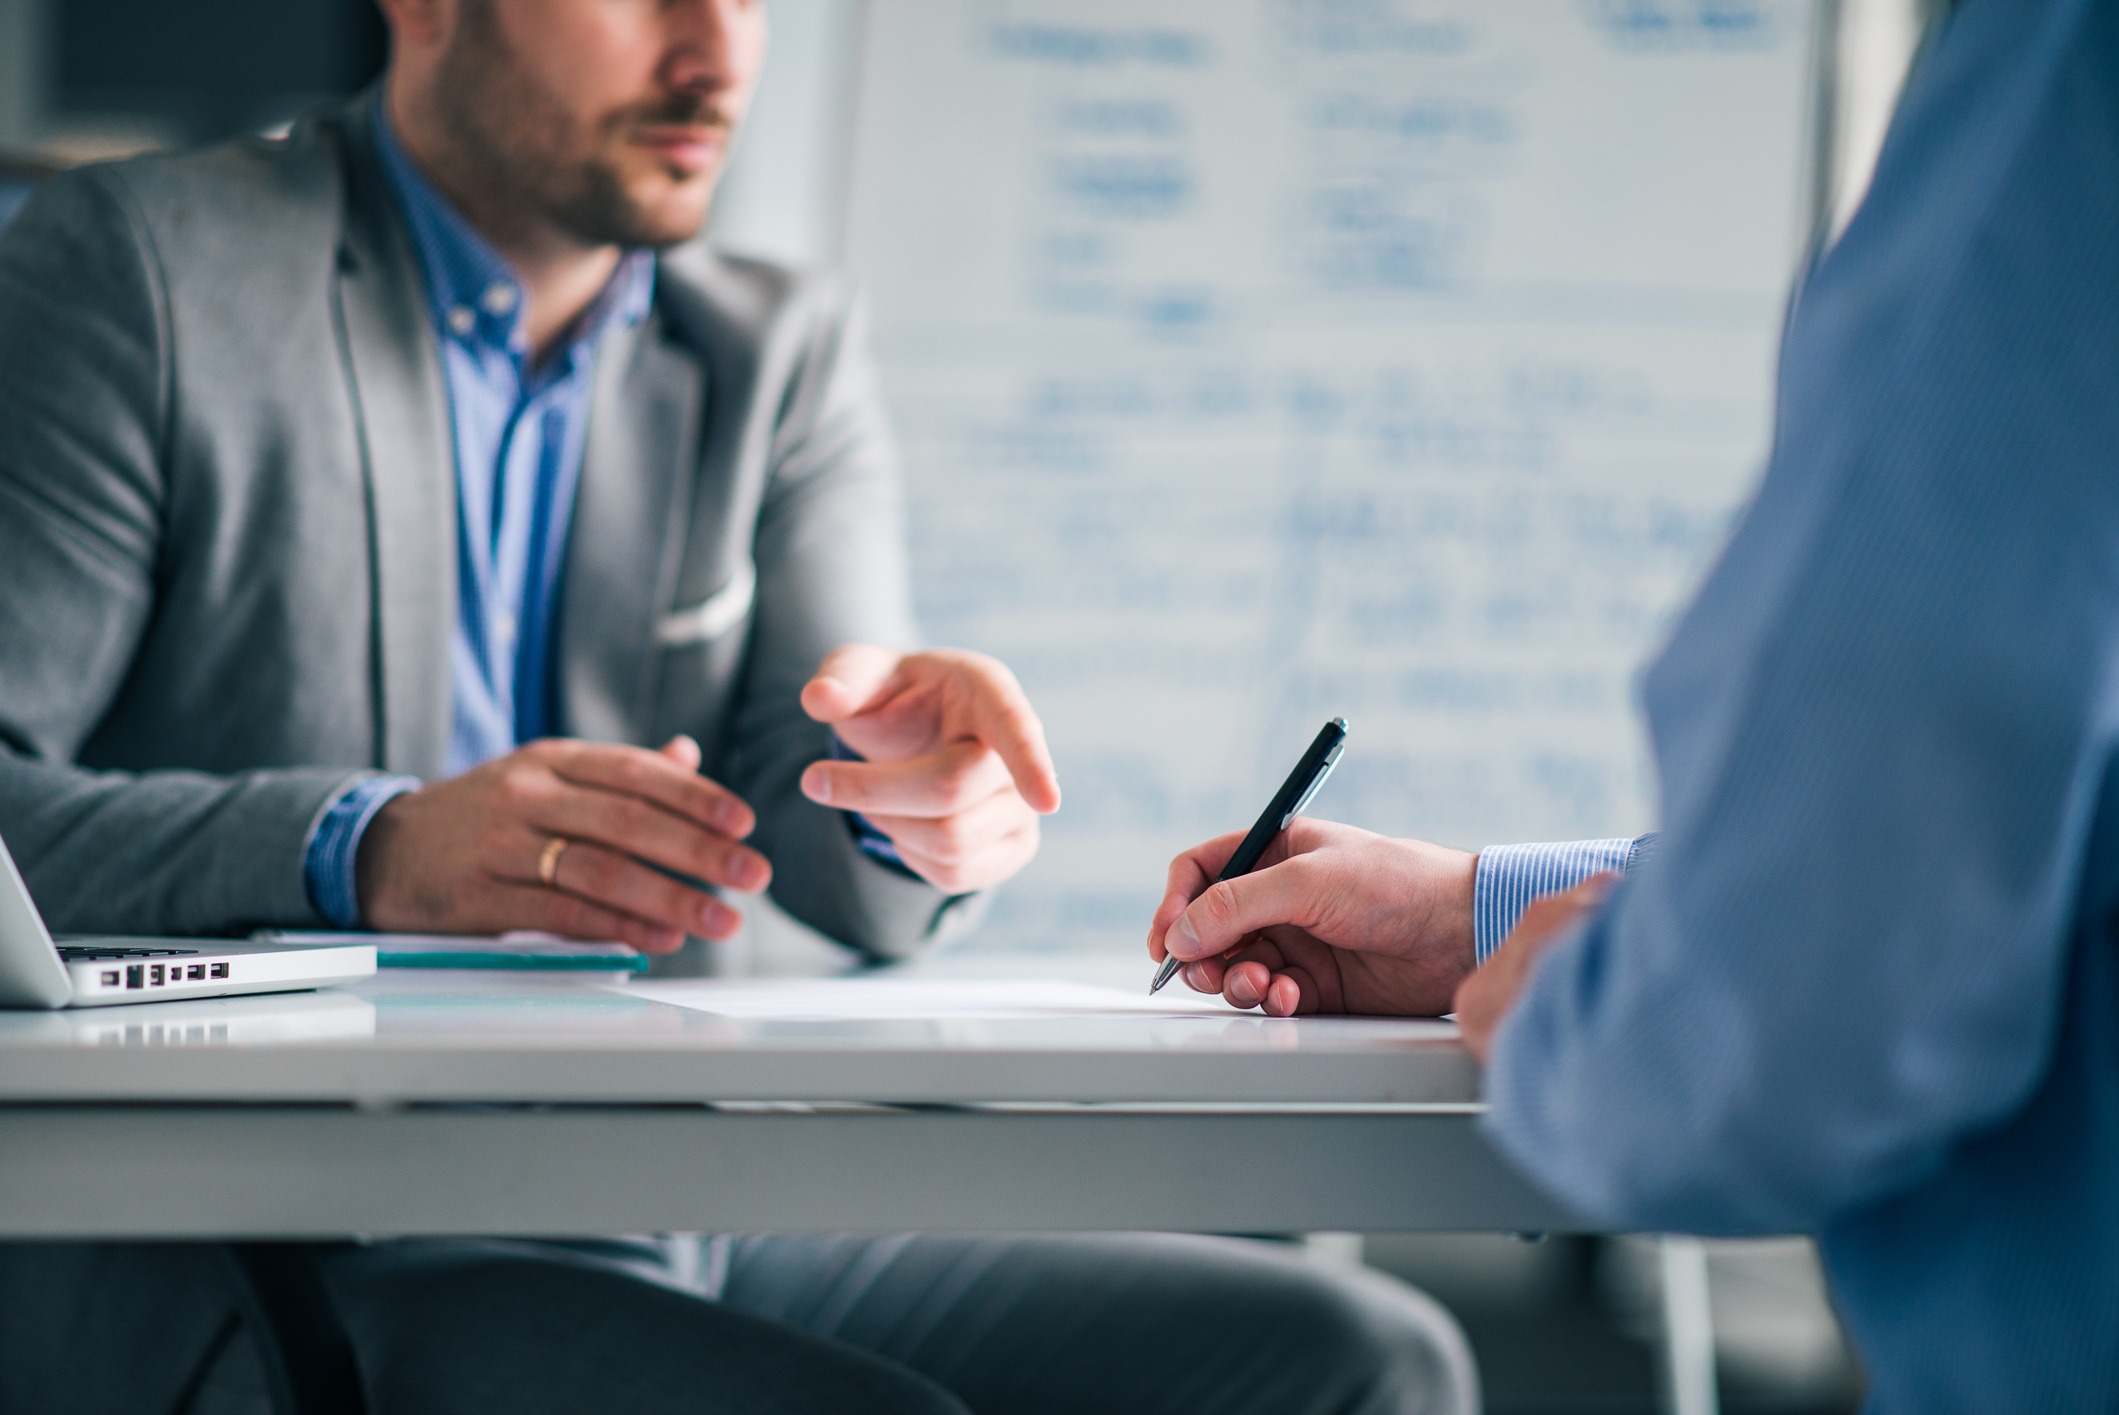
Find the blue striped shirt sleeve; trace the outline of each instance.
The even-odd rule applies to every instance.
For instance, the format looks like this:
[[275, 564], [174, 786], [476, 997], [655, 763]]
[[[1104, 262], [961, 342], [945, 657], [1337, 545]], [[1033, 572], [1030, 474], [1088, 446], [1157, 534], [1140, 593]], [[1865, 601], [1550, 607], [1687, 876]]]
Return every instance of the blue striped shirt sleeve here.
[[1630, 870], [1645, 854], [1655, 837], [1648, 837], [1494, 846], [1483, 850], [1476, 861], [1474, 888], [1474, 931], [1476, 960], [1483, 964], [1513, 928], [1523, 911], [1537, 898], [1566, 890], [1600, 872]]
[[363, 779], [346, 790], [324, 812], [313, 829], [304, 856], [304, 881], [311, 903], [320, 915], [335, 928], [350, 929], [361, 927], [356, 874], [359, 845], [367, 827], [385, 803], [423, 784], [415, 777], [378, 776]]

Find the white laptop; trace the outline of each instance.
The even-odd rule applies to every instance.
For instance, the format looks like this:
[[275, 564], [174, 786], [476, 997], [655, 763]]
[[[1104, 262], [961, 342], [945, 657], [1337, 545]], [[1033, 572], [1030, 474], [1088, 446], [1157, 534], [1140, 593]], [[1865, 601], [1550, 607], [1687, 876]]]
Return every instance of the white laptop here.
[[376, 972], [376, 949], [370, 944], [294, 948], [214, 939], [74, 937], [55, 942], [45, 926], [5, 846], [0, 841], [0, 1007], [49, 1009], [303, 990], [357, 981]]

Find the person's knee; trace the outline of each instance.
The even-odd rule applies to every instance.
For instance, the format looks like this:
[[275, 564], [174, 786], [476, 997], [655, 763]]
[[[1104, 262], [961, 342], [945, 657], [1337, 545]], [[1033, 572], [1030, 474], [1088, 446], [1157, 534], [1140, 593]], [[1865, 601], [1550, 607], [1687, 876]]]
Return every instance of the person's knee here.
[[1328, 1398], [1331, 1409], [1370, 1415], [1474, 1415], [1480, 1406], [1475, 1367], [1462, 1329], [1444, 1308], [1427, 1296], [1388, 1277], [1365, 1270], [1317, 1269], [1291, 1276], [1276, 1295], [1280, 1329], [1288, 1336], [1283, 1357], [1306, 1371], [1304, 1386]]

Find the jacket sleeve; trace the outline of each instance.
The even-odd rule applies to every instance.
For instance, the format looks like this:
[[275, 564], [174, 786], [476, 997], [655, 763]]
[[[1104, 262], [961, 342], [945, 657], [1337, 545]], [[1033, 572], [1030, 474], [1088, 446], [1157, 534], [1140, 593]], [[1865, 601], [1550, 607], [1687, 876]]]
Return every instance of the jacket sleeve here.
[[872, 858], [859, 848], [845, 813], [816, 805], [802, 796], [797, 782], [805, 766], [827, 755], [829, 731], [802, 714], [797, 696], [827, 651], [857, 640], [910, 649], [917, 644], [906, 559], [898, 463], [857, 306], [820, 298], [821, 309], [795, 372], [770, 456], [770, 474], [753, 546], [758, 578], [756, 618], [735, 721], [731, 783], [760, 812], [756, 842], [774, 863], [773, 897], [784, 909], [828, 936], [875, 957], [901, 957], [969, 928], [983, 909], [983, 896], [949, 896]]
[[50, 926], [61, 931], [209, 933], [316, 921], [302, 881], [302, 848], [317, 815], [349, 778], [344, 769], [259, 771], [224, 777], [174, 770], [128, 773], [88, 768], [95, 731], [125, 681], [155, 607], [165, 508], [164, 455], [173, 398], [166, 308], [150, 235], [117, 176], [87, 169], [46, 182], [0, 239], [0, 828]]

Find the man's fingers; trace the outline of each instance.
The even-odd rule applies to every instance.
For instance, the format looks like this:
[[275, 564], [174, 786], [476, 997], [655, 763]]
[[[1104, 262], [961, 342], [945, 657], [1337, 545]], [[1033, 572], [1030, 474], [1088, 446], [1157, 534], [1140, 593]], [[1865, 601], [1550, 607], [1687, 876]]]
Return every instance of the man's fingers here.
[[1233, 1006], [1245, 1009], [1259, 1006], [1268, 1016], [1283, 1017], [1313, 1014], [1322, 1008], [1322, 992], [1309, 972], [1299, 964], [1273, 968], [1259, 958], [1246, 958], [1227, 966], [1221, 989], [1222, 995]]
[[1226, 994], [1227, 984], [1227, 961], [1219, 956], [1213, 956], [1184, 965], [1180, 970], [1179, 974], [1193, 991], [1209, 995]]
[[1247, 936], [1281, 923], [1307, 927], [1317, 901], [1318, 882], [1304, 856], [1208, 886], [1165, 931], [1164, 942], [1170, 952], [1187, 961], [1233, 948]]
[[1034, 855], [1039, 835], [1038, 818], [1032, 813], [1022, 828], [1003, 837], [978, 857], [957, 863], [946, 862], [926, 856], [917, 850], [899, 847], [899, 855], [906, 865], [937, 888], [952, 894], [967, 893], [994, 885], [1015, 873]]
[[1014, 792], [1000, 791], [964, 810], [939, 818], [869, 813], [866, 818], [901, 850], [913, 850], [925, 857], [946, 864], [966, 864], [983, 856], [1003, 839], [1017, 834], [1036, 821], [1036, 814]]
[[1011, 780], [1007, 768], [995, 754], [976, 743], [964, 742], [921, 756], [894, 762], [815, 762], [806, 769], [800, 783], [805, 796], [817, 803], [869, 815], [939, 818], [963, 811], [1007, 789]]
[[650, 924], [716, 939], [730, 936], [742, 925], [741, 915], [708, 893], [686, 886], [617, 852], [586, 841], [574, 843], [559, 856], [551, 886], [553, 891], [578, 897], [604, 909], [646, 921]]
[[771, 882], [771, 866], [762, 855], [643, 798], [614, 791], [573, 786], [563, 782], [558, 790], [531, 810], [525, 823], [543, 836], [558, 836], [585, 843], [595, 843], [621, 855], [635, 856], [669, 870], [702, 878], [709, 882], [751, 894], [762, 890]]
[[533, 927], [542, 931], [587, 941], [622, 942], [650, 954], [668, 953], [683, 945], [684, 932], [615, 911], [584, 898], [537, 886], [500, 885], [496, 906], [500, 915], [510, 921], [506, 927]]
[[997, 661], [981, 657], [969, 660], [961, 667], [971, 698], [972, 722], [979, 739], [998, 754], [1007, 767], [1019, 794], [1032, 808], [1045, 815], [1057, 811], [1061, 800], [1057, 775], [1041, 721], [1011, 671]]
[[565, 781], [640, 797], [727, 836], [741, 839], [755, 828], [755, 816], [750, 807], [732, 791], [700, 775], [662, 751], [594, 743], [555, 741], [544, 747], [551, 769]]
[[905, 655], [873, 645], [856, 644], [843, 646], [828, 653], [799, 696], [802, 708], [815, 721], [836, 724], [867, 709], [873, 702], [895, 690], [893, 676]]
[[1287, 1017], [1315, 1013], [1320, 1008], [1320, 992], [1305, 970], [1298, 967], [1273, 975], [1262, 1005], [1264, 1011], [1270, 1016]]
[[1000, 662], [982, 655], [953, 651], [906, 655], [871, 645], [847, 645], [828, 654], [801, 694], [802, 707], [814, 720], [837, 725], [869, 713], [893, 711], [892, 700], [911, 692], [919, 702], [934, 701], [927, 741], [965, 736], [997, 753], [1023, 799], [1042, 814], [1056, 810], [1061, 802], [1057, 778], [1042, 724], [1013, 674]]
[[1177, 855], [1168, 867], [1165, 895], [1151, 918], [1147, 945], [1152, 958], [1159, 963], [1167, 956], [1165, 934], [1170, 926], [1214, 879], [1243, 840], [1244, 832], [1230, 832]]

